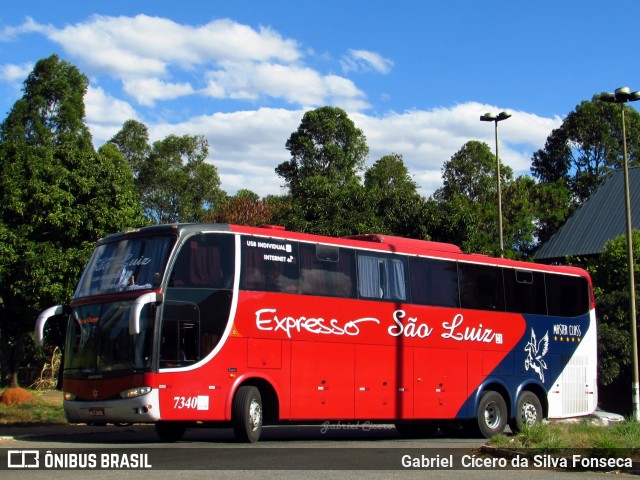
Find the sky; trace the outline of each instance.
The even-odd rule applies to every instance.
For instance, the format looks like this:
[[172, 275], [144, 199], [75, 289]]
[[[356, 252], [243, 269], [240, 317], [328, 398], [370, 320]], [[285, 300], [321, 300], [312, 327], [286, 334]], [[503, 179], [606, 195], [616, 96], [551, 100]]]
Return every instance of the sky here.
[[111, 138], [129, 118], [146, 124], [152, 142], [170, 135], [205, 135], [209, 144], [209, 161], [218, 169], [222, 189], [231, 195], [245, 188], [264, 196], [284, 193], [283, 182], [274, 169], [291, 156], [284, 145], [307, 111], [327, 105], [343, 108], [366, 137], [370, 151], [366, 166], [391, 153], [400, 155], [425, 198], [441, 186], [442, 166], [470, 140], [480, 140], [495, 148], [495, 124], [478, 120], [483, 113], [510, 110], [512, 117], [499, 123], [499, 152], [501, 161], [511, 167], [516, 175], [529, 174], [533, 152], [544, 147], [546, 138], [579, 103], [603, 92], [626, 86], [640, 90], [640, 63], [633, 54], [640, 38], [637, 1], [606, 0], [497, 0], [493, 1], [369, 0], [182, 0], [113, 0], [100, 2], [81, 0], [27, 0], [5, 3], [0, 10], [0, 122], [22, 95], [23, 83], [37, 61], [54, 54], [76, 66], [91, 81], [85, 98], [86, 120], [97, 148]]

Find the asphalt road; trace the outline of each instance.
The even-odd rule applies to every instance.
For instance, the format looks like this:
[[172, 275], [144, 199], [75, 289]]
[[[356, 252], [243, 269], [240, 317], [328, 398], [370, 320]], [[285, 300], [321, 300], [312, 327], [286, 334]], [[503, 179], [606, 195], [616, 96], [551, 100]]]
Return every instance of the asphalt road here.
[[[408, 439], [401, 437], [391, 425], [333, 425], [265, 427], [260, 442], [251, 445], [236, 443], [229, 429], [190, 429], [182, 441], [169, 444], [160, 442], [152, 426], [102, 427], [72, 426], [29, 428], [0, 428], [0, 478], [8, 480], [16, 478], [69, 479], [121, 479], [124, 472], [129, 478], [177, 479], [176, 477], [192, 479], [206, 478], [219, 479], [321, 479], [329, 478], [362, 479], [425, 478], [468, 479], [525, 478], [559, 479], [612, 478], [606, 473], [523, 468], [510, 459], [487, 456], [480, 449], [485, 443], [484, 439], [454, 438], [440, 435], [429, 439]], [[40, 469], [19, 468], [37, 461]], [[102, 470], [102, 466], [115, 466], [119, 468]]]

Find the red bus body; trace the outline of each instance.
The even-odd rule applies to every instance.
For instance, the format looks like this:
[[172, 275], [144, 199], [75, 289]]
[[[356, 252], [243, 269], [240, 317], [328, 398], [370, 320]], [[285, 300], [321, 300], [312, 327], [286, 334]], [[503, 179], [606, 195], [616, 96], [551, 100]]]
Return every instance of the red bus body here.
[[[128, 290], [90, 296], [79, 290], [66, 311], [70, 317], [64, 377], [65, 411], [71, 422], [102, 423], [141, 422], [156, 423], [163, 439], [179, 438], [185, 427], [198, 422], [214, 425], [232, 425], [244, 440], [256, 441], [262, 424], [368, 420], [396, 424], [401, 431], [456, 422], [479, 422], [494, 411], [501, 418], [480, 430], [485, 436], [502, 430], [508, 420], [515, 429], [524, 421], [592, 414], [597, 404], [595, 318], [590, 278], [578, 268], [548, 266], [466, 254], [453, 245], [376, 235], [347, 238], [330, 238], [271, 229], [223, 225], [176, 225], [150, 228], [101, 240], [101, 244], [116, 244], [123, 239], [170, 236], [165, 264], [155, 274], [156, 281]], [[477, 273], [484, 275], [496, 272], [503, 299], [495, 306], [482, 295], [483, 276], [473, 288], [481, 300], [465, 300], [470, 291], [462, 282]], [[176, 279], [180, 262], [190, 266], [190, 276], [212, 284], [229, 274], [224, 288], [183, 287]], [[144, 360], [137, 361], [141, 347], [124, 345], [130, 338], [136, 343], [144, 333], [126, 334], [113, 327], [125, 314], [130, 331], [147, 324]], [[216, 259], [195, 256], [196, 236], [203, 246], [208, 237], [233, 247], [217, 247]], [[104, 352], [111, 340], [101, 341], [99, 348], [82, 346], [82, 337], [91, 338], [93, 328], [110, 333], [116, 353]], [[442, 264], [455, 283], [434, 271], [429, 280], [417, 270], [431, 261]], [[284, 280], [269, 280], [266, 271], [272, 267], [291, 272]], [[537, 284], [547, 289], [535, 299], [517, 299]], [[262, 267], [259, 287], [251, 283], [250, 262]], [[148, 299], [139, 308], [140, 318], [130, 313], [132, 302], [146, 294]], [[118, 348], [130, 349], [136, 360], [116, 359]], [[114, 255], [87, 268], [113, 268]], [[551, 314], [551, 301], [562, 302], [565, 314]], [[432, 302], [426, 289], [448, 291]], [[83, 368], [83, 363], [107, 366], [103, 368]], [[179, 260], [191, 248], [190, 261]], [[132, 260], [117, 259], [130, 268]], [[465, 308], [476, 301], [481, 308]], [[568, 297], [578, 290], [575, 302]], [[205, 316], [220, 315], [214, 322]], [[573, 303], [584, 305], [574, 312]], [[39, 323], [40, 333], [47, 315]], [[114, 359], [102, 362], [101, 355]]]

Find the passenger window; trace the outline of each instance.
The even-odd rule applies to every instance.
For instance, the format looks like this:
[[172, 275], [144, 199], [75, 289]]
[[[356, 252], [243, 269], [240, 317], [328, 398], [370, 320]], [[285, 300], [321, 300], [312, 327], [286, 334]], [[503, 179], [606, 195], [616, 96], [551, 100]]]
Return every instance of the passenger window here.
[[517, 313], [547, 315], [547, 310], [545, 288], [544, 273], [526, 270], [510, 269], [504, 269], [504, 278], [507, 307], [507, 311]]
[[459, 263], [458, 267], [459, 277], [460, 299], [462, 308], [496, 311], [504, 311], [505, 307], [504, 294], [504, 289], [502, 275], [502, 269], [497, 267], [464, 263]]
[[407, 301], [406, 277], [405, 273], [407, 269], [405, 259], [388, 255], [364, 254], [359, 252], [358, 257], [358, 271], [359, 293], [361, 298], [379, 299], [401, 301]]
[[355, 251], [334, 246], [307, 244], [301, 243], [299, 247], [300, 257], [300, 294], [351, 298], [355, 297]]
[[563, 275], [551, 274], [545, 274], [546, 287], [549, 315], [571, 317], [582, 315], [588, 312], [590, 303], [588, 282], [586, 278]]
[[417, 304], [426, 305], [448, 307], [459, 307], [459, 299], [457, 266], [456, 262], [452, 261], [429, 259], [413, 257], [409, 261], [409, 265], [411, 281], [411, 294], [413, 302]]
[[246, 236], [242, 238], [242, 263], [241, 288], [246, 290], [259, 291], [267, 291], [287, 293], [296, 293], [298, 289], [299, 276], [298, 249], [297, 243], [285, 240], [275, 239], [264, 239]]

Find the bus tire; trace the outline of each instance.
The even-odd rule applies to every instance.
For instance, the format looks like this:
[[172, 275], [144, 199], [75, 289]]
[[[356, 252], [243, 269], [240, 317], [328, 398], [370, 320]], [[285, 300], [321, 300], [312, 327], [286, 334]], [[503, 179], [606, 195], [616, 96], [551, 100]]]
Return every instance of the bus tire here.
[[158, 435], [163, 442], [173, 442], [181, 440], [185, 434], [186, 428], [185, 424], [178, 422], [155, 422], [155, 428]]
[[256, 443], [260, 437], [263, 424], [263, 415], [261, 395], [258, 389], [252, 386], [241, 386], [237, 391], [233, 401], [232, 412], [232, 420], [234, 433], [237, 440], [246, 443]]
[[477, 419], [477, 424], [480, 434], [486, 438], [490, 438], [495, 435], [502, 433], [507, 423], [508, 417], [508, 411], [506, 403], [501, 394], [495, 391], [487, 390], [482, 395], [478, 406]]
[[518, 399], [516, 412], [513, 419], [511, 419], [509, 423], [510, 427], [515, 434], [521, 431], [527, 426], [531, 426], [542, 421], [543, 417], [543, 410], [542, 405], [537, 395], [530, 391], [523, 391]]

